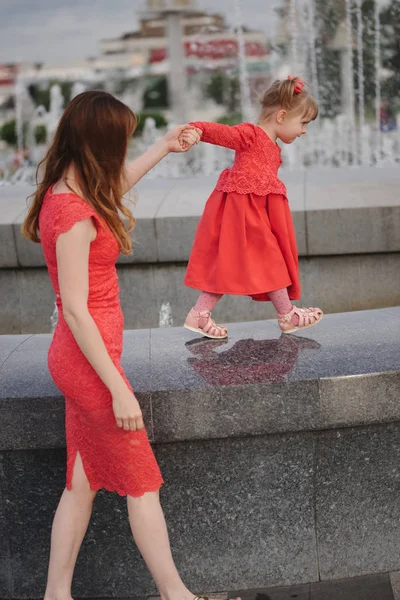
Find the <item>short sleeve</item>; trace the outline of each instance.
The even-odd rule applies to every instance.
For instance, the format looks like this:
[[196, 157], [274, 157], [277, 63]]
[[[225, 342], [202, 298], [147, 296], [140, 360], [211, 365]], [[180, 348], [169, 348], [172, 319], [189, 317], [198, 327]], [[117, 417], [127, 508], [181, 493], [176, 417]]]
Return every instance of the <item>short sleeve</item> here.
[[255, 140], [255, 127], [250, 123], [243, 123], [233, 126], [210, 122], [193, 122], [189, 124], [196, 127], [202, 131], [201, 141], [229, 148], [235, 150], [244, 150], [251, 147]]
[[97, 228], [100, 223], [99, 218], [95, 210], [82, 199], [71, 195], [60, 195], [60, 198], [54, 217], [53, 240], [55, 244], [60, 234], [65, 233], [71, 229], [77, 222], [90, 218], [94, 219]]

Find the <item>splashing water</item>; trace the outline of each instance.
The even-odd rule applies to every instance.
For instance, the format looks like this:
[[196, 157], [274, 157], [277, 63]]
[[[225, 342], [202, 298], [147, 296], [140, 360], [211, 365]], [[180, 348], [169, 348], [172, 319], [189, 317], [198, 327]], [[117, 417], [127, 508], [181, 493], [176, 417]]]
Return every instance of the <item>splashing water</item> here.
[[244, 121], [252, 121], [253, 114], [248, 77], [247, 68], [246, 48], [243, 27], [243, 21], [241, 7], [241, 0], [235, 0], [235, 17], [237, 29], [238, 51], [240, 82], [240, 87], [241, 107], [242, 117]]
[[50, 318], [51, 328], [52, 333], [54, 333], [56, 327], [58, 322], [58, 308], [56, 304], [53, 312]]
[[170, 302], [166, 301], [162, 303], [159, 314], [159, 327], [162, 328], [173, 327], [172, 309], [171, 306]]
[[375, 124], [377, 132], [376, 151], [376, 158], [378, 165], [382, 157], [381, 149], [382, 147], [381, 124], [381, 84], [380, 80], [381, 68], [381, 40], [380, 17], [380, 7], [378, 1], [375, 0], [374, 20], [375, 28], [375, 82], [376, 86], [375, 103], [375, 109], [376, 113]]

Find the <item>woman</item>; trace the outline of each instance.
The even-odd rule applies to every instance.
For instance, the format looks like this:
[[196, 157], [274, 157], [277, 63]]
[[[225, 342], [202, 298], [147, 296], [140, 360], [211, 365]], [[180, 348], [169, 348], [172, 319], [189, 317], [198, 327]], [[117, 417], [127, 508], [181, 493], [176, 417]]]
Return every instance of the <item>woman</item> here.
[[136, 118], [129, 108], [105, 92], [94, 91], [81, 94], [72, 100], [65, 111], [44, 162], [44, 174], [22, 228], [25, 237], [42, 244], [48, 269], [57, 299], [59, 319], [49, 351], [48, 362], [51, 375], [66, 399], [67, 468], [66, 485], [53, 521], [49, 569], [45, 600], [70, 600], [73, 573], [78, 553], [88, 525], [96, 492], [102, 487], [126, 496], [132, 533], [163, 598], [167, 600], [192, 600], [193, 596], [181, 580], [172, 559], [166, 525], [159, 501], [159, 489], [163, 482], [144, 427], [141, 409], [121, 366], [123, 323], [115, 262], [120, 252], [131, 253], [130, 231], [134, 225], [133, 215], [121, 202], [122, 196], [168, 153], [185, 151], [200, 139], [195, 127], [178, 126], [139, 158], [125, 166], [128, 140], [136, 128]]

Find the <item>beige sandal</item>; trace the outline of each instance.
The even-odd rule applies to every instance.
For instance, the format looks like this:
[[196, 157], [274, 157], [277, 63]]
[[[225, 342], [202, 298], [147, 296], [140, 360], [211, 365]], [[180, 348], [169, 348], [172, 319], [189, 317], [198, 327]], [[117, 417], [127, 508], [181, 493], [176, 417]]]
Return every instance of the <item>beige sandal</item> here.
[[[318, 324], [323, 319], [323, 311], [319, 308], [299, 308], [294, 305], [292, 309], [287, 315], [277, 315], [278, 319], [278, 323], [283, 333], [288, 334], [300, 330], [312, 327]], [[293, 315], [297, 315], [299, 320], [298, 325], [294, 325], [292, 322]]]
[[211, 312], [208, 310], [202, 311], [198, 311], [192, 308], [188, 315], [184, 324], [184, 327], [192, 332], [199, 333], [204, 336], [211, 339], [224, 339], [228, 336], [228, 332], [227, 328], [216, 324], [211, 317]]

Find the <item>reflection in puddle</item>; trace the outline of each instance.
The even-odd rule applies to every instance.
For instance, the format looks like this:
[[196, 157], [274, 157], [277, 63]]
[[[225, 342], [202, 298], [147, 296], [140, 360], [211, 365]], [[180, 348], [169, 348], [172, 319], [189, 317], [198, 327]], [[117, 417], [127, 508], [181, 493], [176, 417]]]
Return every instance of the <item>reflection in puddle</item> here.
[[310, 339], [282, 334], [279, 339], [267, 340], [244, 339], [237, 342], [230, 348], [224, 351], [219, 350], [222, 346], [230, 344], [228, 340], [215, 341], [204, 339], [196, 339], [188, 342], [184, 345], [195, 356], [188, 358], [188, 362], [195, 371], [208, 383], [212, 385], [238, 385], [242, 384], [283, 381], [285, 377], [294, 367], [302, 350], [315, 350], [320, 348], [320, 344]]

